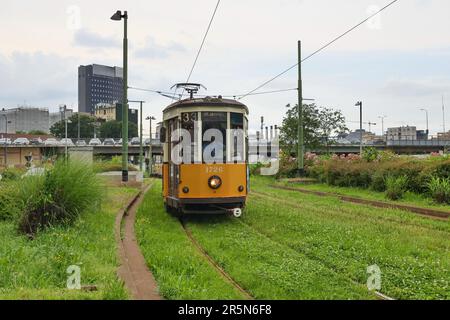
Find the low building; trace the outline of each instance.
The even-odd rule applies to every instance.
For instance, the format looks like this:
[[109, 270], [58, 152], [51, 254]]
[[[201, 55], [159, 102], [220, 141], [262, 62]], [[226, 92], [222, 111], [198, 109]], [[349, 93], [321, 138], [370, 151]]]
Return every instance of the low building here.
[[414, 126], [401, 126], [403, 127], [388, 128], [387, 135], [387, 140], [390, 141], [413, 141], [418, 140], [417, 137], [417, 128]]
[[[102, 103], [96, 105], [95, 112], [95, 118], [102, 119], [106, 121], [122, 121], [122, 104], [117, 103], [115, 104], [108, 104]], [[129, 109], [128, 116], [128, 121], [138, 125], [139, 121], [139, 113], [137, 109]]]
[[450, 141], [450, 131], [446, 132], [443, 132], [442, 134], [442, 132], [437, 134], [437, 139], [440, 140], [446, 141]]
[[[50, 128], [55, 124], [63, 120], [64, 120], [64, 113], [62, 112], [51, 112], [53, 113], [49, 113], [49, 128]], [[66, 109], [66, 118], [70, 118], [71, 117], [75, 114], [73, 110], [74, 109]]]
[[[49, 131], [49, 110], [45, 108], [21, 107], [10, 109], [4, 109], [0, 111], [0, 132], [3, 133], [10, 133], [23, 132], [27, 133], [31, 131], [40, 131], [48, 133]], [[7, 118], [8, 124], [5, 123]], [[6, 125], [7, 127], [7, 132], [6, 131]]]

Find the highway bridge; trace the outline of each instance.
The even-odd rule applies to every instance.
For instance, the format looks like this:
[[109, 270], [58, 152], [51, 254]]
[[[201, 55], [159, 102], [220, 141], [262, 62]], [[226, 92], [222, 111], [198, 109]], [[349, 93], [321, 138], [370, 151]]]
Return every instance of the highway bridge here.
[[[32, 156], [33, 160], [39, 162], [55, 155], [60, 155], [65, 153], [66, 146], [62, 145], [52, 146], [41, 144], [43, 145], [0, 145], [0, 166], [5, 165], [5, 160], [7, 158], [8, 166], [23, 165], [27, 164], [26, 157]], [[80, 147], [76, 146], [68, 146], [68, 151], [70, 154], [77, 153], [84, 153], [93, 157], [110, 156], [118, 156], [122, 155], [122, 145], [110, 146], [98, 145], [100, 146], [84, 146]], [[143, 146], [144, 155], [148, 156], [151, 148], [152, 156], [160, 156], [163, 152], [163, 148], [161, 143], [158, 143], [151, 146], [147, 145]], [[128, 155], [138, 157], [140, 153], [140, 145], [129, 145], [128, 150]]]

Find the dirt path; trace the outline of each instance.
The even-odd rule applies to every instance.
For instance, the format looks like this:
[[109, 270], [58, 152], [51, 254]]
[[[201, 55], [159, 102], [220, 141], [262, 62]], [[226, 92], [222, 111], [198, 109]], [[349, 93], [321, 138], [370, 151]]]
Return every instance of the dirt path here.
[[145, 190], [140, 192], [131, 202], [126, 209], [122, 211], [117, 215], [115, 224], [116, 240], [118, 247], [118, 252], [121, 264], [118, 271], [119, 277], [124, 281], [125, 285], [134, 300], [163, 300], [159, 293], [157, 284], [152, 274], [148, 268], [145, 260], [141, 252], [135, 236], [135, 231], [134, 226], [136, 218], [137, 210], [142, 202], [145, 194], [151, 188], [151, 184]]

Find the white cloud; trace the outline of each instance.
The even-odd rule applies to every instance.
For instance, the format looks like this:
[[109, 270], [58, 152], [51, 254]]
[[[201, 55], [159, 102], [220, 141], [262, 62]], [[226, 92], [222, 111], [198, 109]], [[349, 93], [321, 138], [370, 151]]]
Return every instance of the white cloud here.
[[101, 35], [91, 31], [84, 29], [80, 29], [74, 32], [74, 38], [74, 42], [73, 42], [75, 46], [79, 46], [91, 48], [121, 48], [121, 42], [114, 37]]

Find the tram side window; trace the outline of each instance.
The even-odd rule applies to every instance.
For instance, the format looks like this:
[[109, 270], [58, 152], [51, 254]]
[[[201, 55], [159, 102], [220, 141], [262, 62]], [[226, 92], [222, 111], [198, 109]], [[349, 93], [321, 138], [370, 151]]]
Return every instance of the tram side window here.
[[244, 115], [241, 113], [230, 113], [230, 120], [231, 138], [232, 148], [231, 153], [232, 161], [238, 163], [245, 162], [244, 145], [245, 141], [244, 126]]
[[203, 162], [206, 163], [226, 163], [226, 142], [227, 120], [227, 112], [202, 112], [202, 123], [203, 143], [202, 147], [203, 157]]
[[194, 131], [195, 133], [195, 127], [196, 123], [198, 120], [197, 112], [194, 112], [190, 113], [182, 113], [181, 121], [182, 121], [181, 125], [182, 129], [186, 130], [189, 132], [191, 140], [190, 142], [191, 144], [191, 148], [190, 163], [194, 163], [196, 147], [195, 136]]

